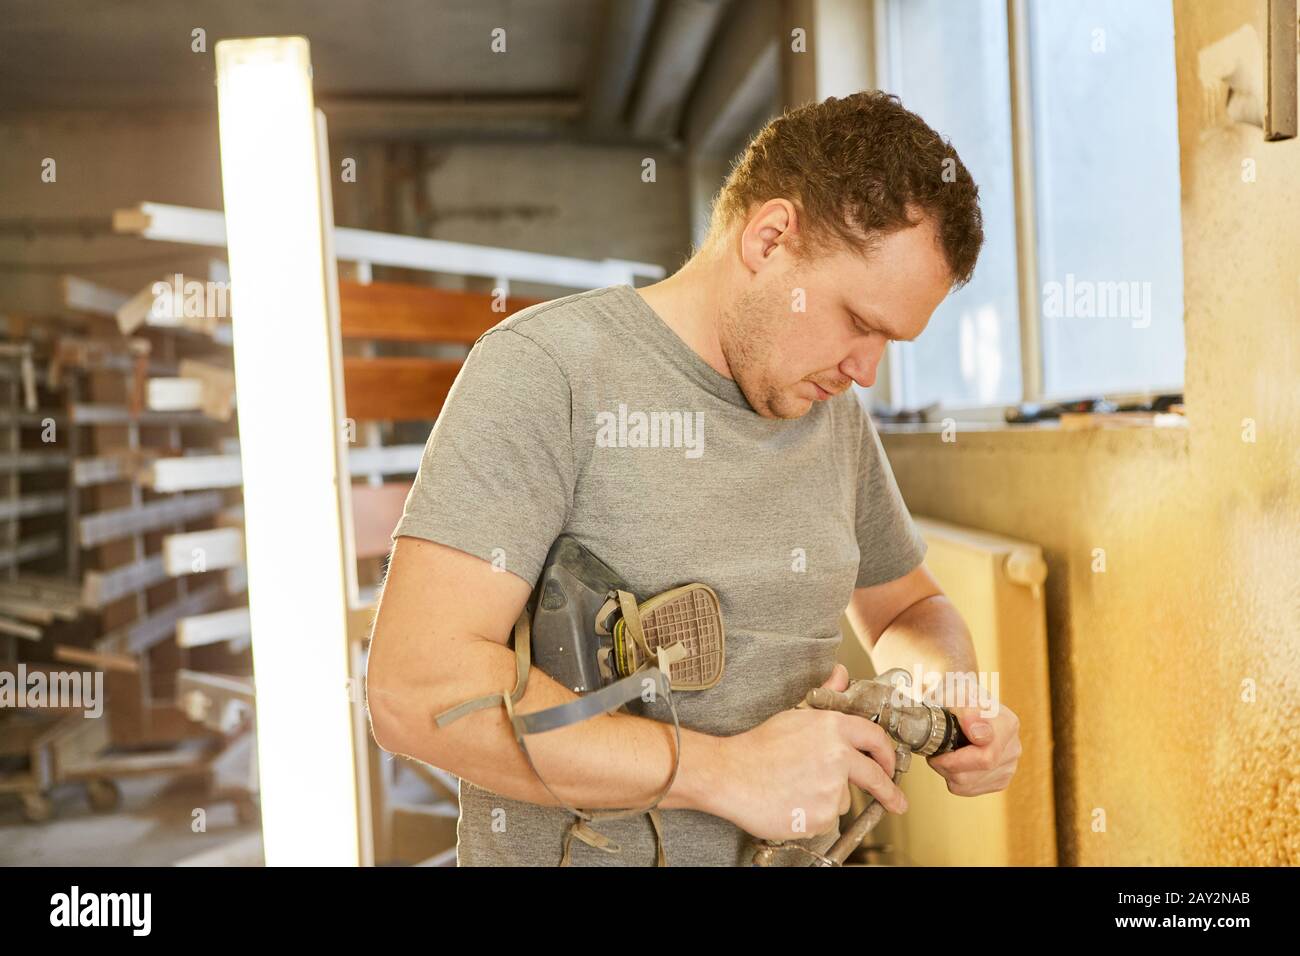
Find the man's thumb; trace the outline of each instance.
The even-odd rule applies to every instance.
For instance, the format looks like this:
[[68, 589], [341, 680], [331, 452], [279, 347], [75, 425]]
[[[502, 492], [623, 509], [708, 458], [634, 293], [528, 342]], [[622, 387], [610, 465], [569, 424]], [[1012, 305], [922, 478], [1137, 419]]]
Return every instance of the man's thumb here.
[[839, 692], [843, 692], [847, 690], [849, 685], [849, 674], [846, 666], [841, 663], [836, 663], [831, 674], [821, 686]]
[[987, 741], [992, 735], [992, 728], [988, 722], [982, 718], [977, 708], [951, 708], [957, 715], [962, 728], [968, 739], [977, 744], [981, 744]]

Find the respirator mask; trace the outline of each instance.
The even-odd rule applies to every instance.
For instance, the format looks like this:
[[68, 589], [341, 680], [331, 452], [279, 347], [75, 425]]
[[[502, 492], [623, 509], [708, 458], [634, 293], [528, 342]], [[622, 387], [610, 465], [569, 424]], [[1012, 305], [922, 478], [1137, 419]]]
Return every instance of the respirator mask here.
[[[553, 543], [536, 586], [514, 628], [512, 641], [516, 656], [516, 685], [512, 692], [475, 698], [436, 716], [440, 728], [468, 713], [494, 705], [504, 706], [518, 744], [536, 775], [525, 738], [619, 709], [634, 701], [653, 703], [662, 695], [671, 713], [675, 736], [673, 772], [667, 784], [649, 805], [634, 809], [587, 812], [566, 805], [537, 774], [552, 797], [576, 816], [565, 835], [561, 866], [569, 863], [572, 837], [608, 852], [618, 852], [618, 846], [589, 826], [594, 821], [648, 814], [656, 835], [658, 865], [666, 865], [661, 821], [657, 807], [674, 782], [680, 761], [680, 732], [673, 692], [706, 690], [718, 683], [723, 673], [725, 636], [718, 597], [707, 585], [691, 582], [640, 601], [620, 576], [570, 535], [562, 535]], [[525, 693], [528, 672], [534, 664], [557, 682], [580, 696], [577, 700], [529, 714], [516, 713], [514, 708]]]

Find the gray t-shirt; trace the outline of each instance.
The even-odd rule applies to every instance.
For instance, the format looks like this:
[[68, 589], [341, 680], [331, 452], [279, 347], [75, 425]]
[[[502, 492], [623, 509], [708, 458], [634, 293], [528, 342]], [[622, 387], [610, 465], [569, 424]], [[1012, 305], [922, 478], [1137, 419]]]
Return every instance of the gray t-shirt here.
[[[738, 385], [706, 364], [629, 285], [617, 285], [541, 303], [514, 314], [481, 336], [472, 349], [428, 438], [421, 465], [393, 537], [408, 535], [435, 541], [498, 564], [535, 585], [553, 540], [567, 532], [619, 573], [641, 599], [690, 581], [707, 583], [720, 598], [726, 638], [724, 677], [710, 690], [675, 694], [681, 726], [717, 736], [738, 735], [795, 704], [830, 675], [840, 638], [839, 621], [854, 588], [892, 581], [917, 567], [926, 547], [909, 517], [873, 425], [851, 389], [792, 420], [763, 418], [751, 409]], [[562, 808], [519, 802], [461, 780], [457, 862], [461, 865], [557, 865], [571, 814]], [[747, 865], [752, 855], [750, 837], [728, 821], [701, 811], [663, 810], [665, 852], [669, 865]], [[595, 824], [622, 849], [614, 855], [572, 840], [573, 865], [654, 865], [655, 842], [647, 815]], [[655, 704], [632, 703], [628, 711], [670, 721], [663, 699]], [[835, 834], [807, 840], [817, 851], [828, 848]]]

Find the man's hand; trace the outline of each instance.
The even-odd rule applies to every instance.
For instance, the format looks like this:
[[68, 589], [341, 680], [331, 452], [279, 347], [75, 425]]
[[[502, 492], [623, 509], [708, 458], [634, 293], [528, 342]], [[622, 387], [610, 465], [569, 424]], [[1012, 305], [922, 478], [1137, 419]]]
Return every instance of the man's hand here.
[[952, 795], [975, 796], [1004, 790], [1009, 784], [1016, 769], [1022, 750], [1019, 734], [1019, 719], [1009, 707], [998, 702], [995, 716], [980, 716], [990, 713], [991, 707], [951, 707], [971, 744], [949, 753], [926, 758], [929, 765], [945, 779]]
[[[710, 812], [728, 819], [756, 838], [774, 840], [799, 839], [830, 831], [849, 808], [849, 782], [863, 788], [893, 813], [904, 813], [908, 806], [900, 788], [891, 779], [894, 769], [894, 744], [885, 730], [866, 718], [828, 710], [798, 708], [780, 712], [747, 732], [722, 739], [719, 766], [723, 768], [724, 785], [717, 790]], [[842, 691], [848, 687], [848, 671], [838, 665], [823, 686]]]
[[[842, 693], [847, 690], [850, 682], [848, 670], [843, 664], [836, 663], [829, 678], [820, 687]], [[846, 782], [841, 795], [839, 807], [839, 815], [842, 816], [852, 808], [852, 794], [848, 783]]]

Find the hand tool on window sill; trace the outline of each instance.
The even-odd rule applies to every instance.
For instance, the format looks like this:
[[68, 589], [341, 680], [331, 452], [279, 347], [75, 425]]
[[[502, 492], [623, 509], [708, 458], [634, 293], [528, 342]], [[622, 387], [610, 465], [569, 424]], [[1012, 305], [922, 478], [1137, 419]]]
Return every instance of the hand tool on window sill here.
[[1067, 415], [1110, 415], [1128, 413], [1162, 414], [1166, 413], [1181, 414], [1183, 397], [1177, 393], [1157, 395], [1148, 401], [1118, 404], [1099, 397], [1082, 399], [1070, 402], [1045, 404], [1023, 403], [1005, 409], [1005, 421], [1017, 424], [1062, 419]]

